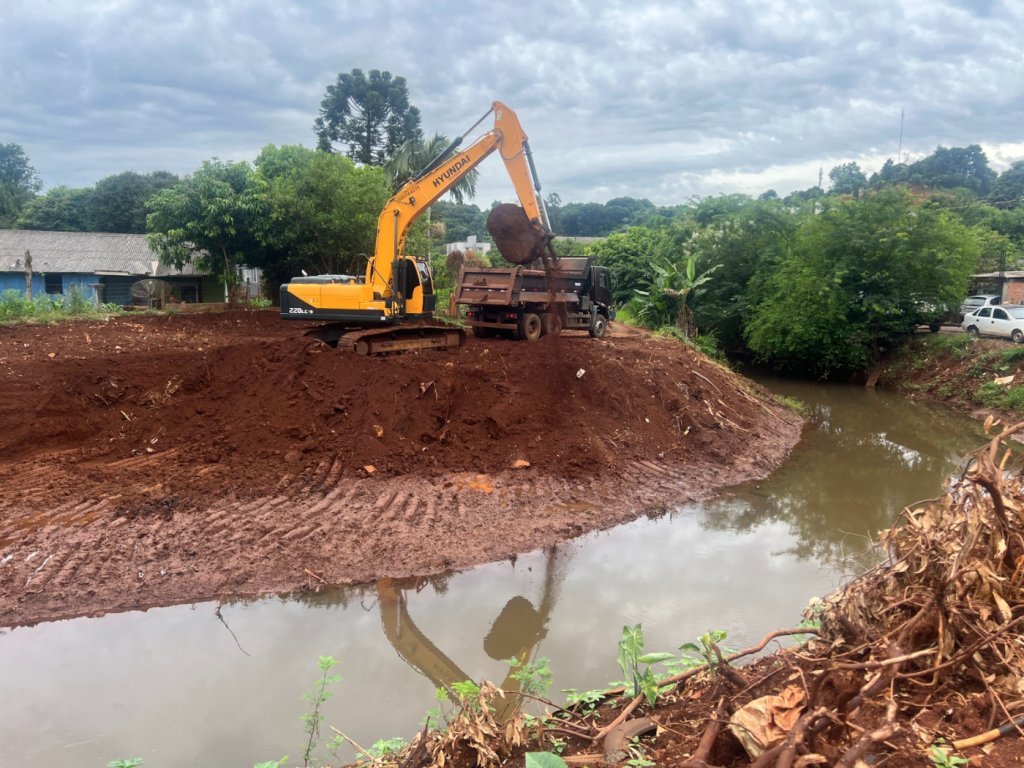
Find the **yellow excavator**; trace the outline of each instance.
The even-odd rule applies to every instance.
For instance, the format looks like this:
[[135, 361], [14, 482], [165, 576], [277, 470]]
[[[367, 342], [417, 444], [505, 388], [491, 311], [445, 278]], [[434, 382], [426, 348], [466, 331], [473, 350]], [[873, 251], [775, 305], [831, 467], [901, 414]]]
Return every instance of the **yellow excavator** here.
[[[466, 342], [464, 330], [432, 321], [436, 301], [433, 280], [427, 259], [405, 254], [404, 247], [411, 225], [432, 204], [495, 150], [499, 150], [525, 214], [498, 235], [510, 245], [509, 252], [525, 252], [532, 258], [540, 256], [553, 239], [527, 137], [514, 111], [496, 100], [489, 111], [416, 176], [403, 185], [388, 202], [379, 217], [375, 253], [368, 260], [365, 275], [325, 275], [296, 277], [280, 287], [280, 306], [282, 319], [328, 322], [308, 332], [322, 341], [366, 355], [420, 349], [457, 347]], [[462, 141], [493, 113], [494, 126], [464, 150], [458, 149]]]

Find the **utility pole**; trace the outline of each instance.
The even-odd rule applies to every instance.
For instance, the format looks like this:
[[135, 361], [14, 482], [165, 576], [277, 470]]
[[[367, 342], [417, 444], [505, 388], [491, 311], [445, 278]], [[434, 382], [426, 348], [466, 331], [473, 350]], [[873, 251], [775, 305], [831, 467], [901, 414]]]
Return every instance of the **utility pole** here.
[[819, 189], [823, 189], [823, 167], [819, 167], [818, 185]]
[[26, 249], [25, 256], [26, 290], [26, 295], [29, 300], [33, 299], [32, 276], [32, 259], [30, 251]]
[[904, 126], [904, 122], [905, 110], [901, 108], [901, 117], [899, 139], [898, 151], [897, 156], [897, 163], [902, 162], [902, 145]]

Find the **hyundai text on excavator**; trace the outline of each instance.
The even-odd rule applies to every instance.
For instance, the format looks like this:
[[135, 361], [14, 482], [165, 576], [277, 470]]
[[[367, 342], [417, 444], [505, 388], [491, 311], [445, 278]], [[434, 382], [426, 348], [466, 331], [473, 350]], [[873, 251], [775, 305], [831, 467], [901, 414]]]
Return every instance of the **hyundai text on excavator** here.
[[[404, 247], [411, 225], [426, 209], [496, 149], [500, 152], [525, 214], [517, 230], [506, 234], [520, 248], [525, 241], [529, 258], [539, 258], [553, 239], [528, 141], [515, 112], [497, 100], [489, 111], [430, 164], [400, 188], [380, 213], [374, 255], [368, 259], [365, 275], [325, 275], [297, 277], [280, 287], [281, 318], [291, 320], [328, 321], [308, 333], [324, 341], [368, 355], [419, 349], [460, 347], [466, 340], [465, 330], [432, 321], [436, 300], [432, 276], [426, 259], [405, 254]], [[464, 150], [458, 151], [461, 141], [492, 113], [495, 125]]]

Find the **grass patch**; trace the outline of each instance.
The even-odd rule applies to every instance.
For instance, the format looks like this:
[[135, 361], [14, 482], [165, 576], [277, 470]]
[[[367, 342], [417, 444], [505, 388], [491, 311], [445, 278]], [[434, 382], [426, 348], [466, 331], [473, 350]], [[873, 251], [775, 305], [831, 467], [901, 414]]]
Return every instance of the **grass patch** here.
[[777, 402], [782, 405], [789, 408], [802, 416], [806, 416], [809, 410], [807, 404], [795, 397], [785, 395], [775, 394], [774, 397]]
[[921, 348], [930, 353], [948, 355], [957, 360], [964, 360], [971, 356], [971, 352], [975, 339], [967, 334], [950, 334], [941, 333], [929, 335], [921, 340]]
[[985, 407], [1018, 412], [1024, 412], [1024, 386], [1016, 385], [1005, 386], [990, 382], [981, 386], [975, 393], [975, 400]]

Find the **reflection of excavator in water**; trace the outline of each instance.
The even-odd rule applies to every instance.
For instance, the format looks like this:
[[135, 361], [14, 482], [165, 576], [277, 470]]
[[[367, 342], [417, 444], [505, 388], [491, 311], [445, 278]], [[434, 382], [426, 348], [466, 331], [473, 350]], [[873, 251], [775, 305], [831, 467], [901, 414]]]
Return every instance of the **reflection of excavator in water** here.
[[[406, 239], [413, 222], [439, 198], [494, 151], [499, 149], [525, 214], [502, 223], [506, 226], [494, 234], [499, 251], [537, 258], [550, 247], [552, 236], [528, 142], [516, 114], [501, 102], [494, 102], [490, 111], [391, 198], [380, 215], [374, 255], [369, 259], [364, 276], [330, 275], [296, 277], [280, 287], [281, 315], [283, 319], [330, 322], [310, 333], [325, 342], [341, 344], [365, 355], [414, 349], [457, 347], [465, 342], [464, 330], [432, 322], [436, 299], [432, 277], [426, 260], [403, 253]], [[463, 151], [456, 151], [462, 140], [493, 112], [495, 126]]]
[[[405, 589], [412, 584], [405, 582], [405, 586], [391, 579], [383, 579], [376, 582], [382, 623], [386, 636], [400, 656], [415, 669], [429, 679], [437, 689], [443, 688], [451, 694], [453, 684], [473, 679], [426, 637], [411, 619], [406, 604]], [[538, 608], [520, 594], [510, 599], [494, 622], [483, 642], [484, 650], [493, 659], [502, 661], [515, 657], [520, 665], [529, 662], [547, 633], [547, 624], [556, 599], [558, 550], [554, 547], [548, 550], [543, 591]], [[497, 714], [500, 720], [514, 713], [523, 701], [520, 696], [506, 696], [499, 704]], [[519, 691], [520, 682], [511, 677], [511, 670], [499, 687], [506, 692]]]

